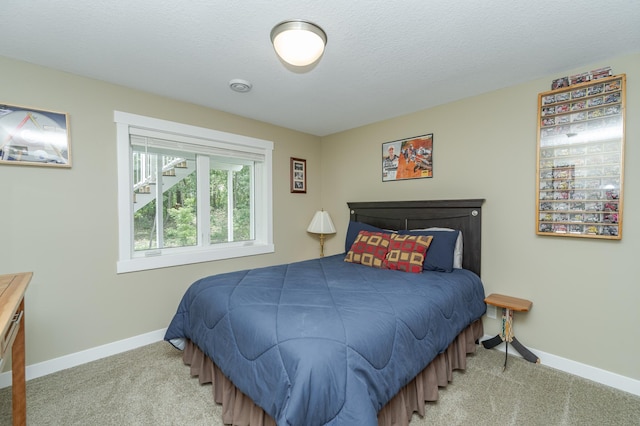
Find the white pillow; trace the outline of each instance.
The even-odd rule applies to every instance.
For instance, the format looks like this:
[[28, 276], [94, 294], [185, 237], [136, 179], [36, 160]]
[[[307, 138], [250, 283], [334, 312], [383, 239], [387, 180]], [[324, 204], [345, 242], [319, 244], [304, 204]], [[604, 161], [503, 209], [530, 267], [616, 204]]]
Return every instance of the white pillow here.
[[[454, 257], [453, 268], [460, 269], [462, 268], [463, 254], [463, 240], [462, 231], [459, 232], [454, 249]], [[419, 230], [438, 231], [458, 231], [450, 228], [434, 227], [421, 229]]]

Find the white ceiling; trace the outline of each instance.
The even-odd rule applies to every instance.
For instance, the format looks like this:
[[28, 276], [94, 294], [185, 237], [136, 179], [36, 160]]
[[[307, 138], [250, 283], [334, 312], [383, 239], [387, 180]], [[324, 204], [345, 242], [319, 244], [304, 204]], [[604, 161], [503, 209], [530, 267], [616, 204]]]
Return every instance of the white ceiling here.
[[[0, 42], [0, 55], [134, 88], [322, 136], [546, 76], [562, 77], [562, 71], [584, 67], [619, 55], [640, 52], [640, 0], [442, 0], [370, 1], [360, 0], [279, 0], [275, 1], [191, 0], [3, 0], [0, 9], [3, 36]], [[290, 71], [277, 58], [270, 43], [270, 31], [275, 24], [288, 19], [309, 19], [323, 28], [329, 37], [325, 54], [314, 68], [303, 73]], [[239, 94], [228, 89], [229, 81], [240, 77], [253, 83], [253, 91]]]

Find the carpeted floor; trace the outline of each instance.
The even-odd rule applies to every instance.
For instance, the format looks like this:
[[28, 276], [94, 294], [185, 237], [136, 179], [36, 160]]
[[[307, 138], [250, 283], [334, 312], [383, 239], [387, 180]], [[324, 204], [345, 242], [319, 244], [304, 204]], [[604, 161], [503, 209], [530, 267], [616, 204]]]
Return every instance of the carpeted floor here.
[[[190, 377], [189, 368], [182, 363], [181, 353], [164, 341], [36, 379], [27, 382], [27, 413], [28, 425], [191, 425], [207, 425], [220, 426], [220, 407], [213, 403], [210, 385], [199, 385], [197, 379]], [[428, 404], [425, 418], [414, 415], [411, 426], [444, 425], [640, 425], [640, 397], [601, 385], [540, 365], [531, 364], [519, 358], [510, 357], [506, 371], [502, 371], [503, 353], [478, 346], [477, 353], [469, 357], [467, 371], [455, 372], [453, 381], [447, 388], [441, 389], [439, 402]], [[11, 388], [0, 389], [0, 425], [11, 425]]]

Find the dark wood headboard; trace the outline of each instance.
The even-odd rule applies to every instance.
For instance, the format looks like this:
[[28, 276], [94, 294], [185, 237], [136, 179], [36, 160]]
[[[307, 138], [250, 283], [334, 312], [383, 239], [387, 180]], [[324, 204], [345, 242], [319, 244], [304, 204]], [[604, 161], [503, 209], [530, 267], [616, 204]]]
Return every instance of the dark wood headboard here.
[[405, 201], [363, 202], [347, 202], [350, 209], [350, 220], [369, 224], [383, 229], [402, 230], [419, 229], [433, 227], [442, 227], [462, 230], [463, 240], [463, 267], [480, 275], [481, 259], [481, 210], [484, 199], [465, 199], [463, 200], [439, 200]]

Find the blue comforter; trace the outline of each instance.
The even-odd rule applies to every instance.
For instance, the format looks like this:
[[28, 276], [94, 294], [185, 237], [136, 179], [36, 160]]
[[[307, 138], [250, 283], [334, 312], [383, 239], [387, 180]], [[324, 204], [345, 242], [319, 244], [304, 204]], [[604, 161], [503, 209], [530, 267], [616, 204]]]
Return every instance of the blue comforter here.
[[210, 357], [228, 378], [281, 425], [377, 425], [377, 412], [407, 383], [411, 380], [465, 328], [485, 313], [484, 290], [478, 275], [466, 270], [455, 270], [450, 273], [426, 271], [420, 274], [378, 269], [344, 262], [344, 254], [296, 263], [223, 274], [200, 279], [187, 290], [166, 333], [165, 340], [188, 338]]

